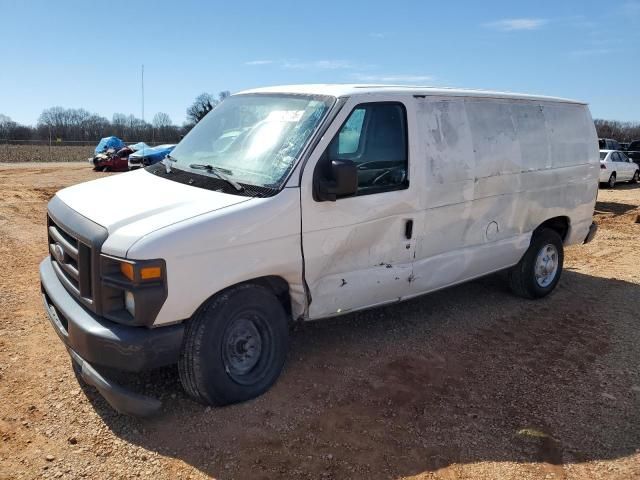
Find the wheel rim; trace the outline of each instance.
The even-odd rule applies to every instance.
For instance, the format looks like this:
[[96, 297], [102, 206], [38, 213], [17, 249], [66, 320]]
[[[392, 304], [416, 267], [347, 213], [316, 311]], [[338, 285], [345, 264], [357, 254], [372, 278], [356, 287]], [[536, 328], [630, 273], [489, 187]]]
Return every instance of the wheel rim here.
[[558, 269], [558, 249], [552, 244], [546, 244], [538, 253], [535, 264], [535, 276], [536, 282], [540, 287], [545, 288], [549, 286], [555, 279]]
[[227, 328], [223, 340], [223, 360], [226, 372], [236, 381], [241, 380], [255, 368], [261, 358], [263, 350], [263, 339], [256, 324], [256, 319], [244, 317], [236, 318]]

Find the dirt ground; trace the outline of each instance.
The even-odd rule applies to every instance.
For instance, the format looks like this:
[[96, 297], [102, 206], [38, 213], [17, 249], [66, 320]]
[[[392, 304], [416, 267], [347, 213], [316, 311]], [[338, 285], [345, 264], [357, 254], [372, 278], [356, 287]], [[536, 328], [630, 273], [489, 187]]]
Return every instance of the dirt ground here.
[[0, 143], [0, 163], [29, 162], [73, 162], [86, 161], [94, 156], [94, 150], [95, 146], [83, 145], [60, 145], [54, 144], [50, 146], [42, 142], [34, 142], [29, 144], [18, 144]]
[[554, 294], [540, 301], [525, 301], [511, 296], [500, 274], [397, 305], [303, 326], [292, 333], [292, 349], [282, 377], [268, 393], [248, 403], [222, 408], [206, 408], [188, 399], [179, 386], [176, 368], [158, 370], [138, 378], [139, 387], [164, 399], [162, 415], [145, 421], [116, 415], [93, 389], [78, 382], [71, 369], [70, 360], [44, 314], [40, 299], [37, 266], [46, 253], [45, 202], [60, 188], [103, 175], [79, 164], [0, 165], [0, 479], [43, 478], [182, 478], [263, 479], [271, 478], [348, 479], [551, 479], [640, 478], [640, 334], [638, 326], [640, 294], [640, 186], [621, 185], [612, 190], [600, 190], [596, 216], [600, 229], [592, 244], [567, 248], [563, 278]]

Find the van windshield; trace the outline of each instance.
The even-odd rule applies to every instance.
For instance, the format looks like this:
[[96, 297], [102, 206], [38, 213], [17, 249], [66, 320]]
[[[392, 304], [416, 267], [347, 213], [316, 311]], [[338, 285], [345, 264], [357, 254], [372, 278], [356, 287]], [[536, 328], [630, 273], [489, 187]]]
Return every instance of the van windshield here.
[[171, 167], [206, 176], [217, 170], [235, 182], [274, 188], [280, 188], [308, 140], [325, 116], [335, 99], [331, 97], [276, 94], [249, 94], [229, 97], [206, 115], [176, 147], [170, 155], [175, 161]]

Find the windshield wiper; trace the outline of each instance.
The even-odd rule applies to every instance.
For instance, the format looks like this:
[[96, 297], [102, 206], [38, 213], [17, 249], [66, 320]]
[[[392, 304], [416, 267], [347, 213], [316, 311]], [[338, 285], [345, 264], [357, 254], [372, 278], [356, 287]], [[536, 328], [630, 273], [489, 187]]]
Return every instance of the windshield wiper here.
[[165, 166], [165, 170], [167, 174], [171, 173], [172, 169], [171, 162], [175, 163], [176, 161], [177, 163], [177, 159], [173, 157], [169, 154], [165, 154], [167, 155], [163, 158], [161, 163]]
[[210, 173], [213, 173], [215, 176], [233, 186], [236, 190], [241, 192], [245, 190], [243, 186], [238, 183], [227, 176], [226, 173], [231, 174], [231, 171], [217, 167], [215, 167], [209, 164], [195, 164], [195, 163], [188, 166], [193, 169], [198, 169], [205, 170]]

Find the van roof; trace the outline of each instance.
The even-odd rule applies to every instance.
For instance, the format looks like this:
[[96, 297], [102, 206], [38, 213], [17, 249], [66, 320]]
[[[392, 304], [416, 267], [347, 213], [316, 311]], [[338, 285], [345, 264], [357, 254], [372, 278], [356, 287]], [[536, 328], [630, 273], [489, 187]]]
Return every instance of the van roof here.
[[295, 85], [274, 86], [252, 89], [239, 92], [237, 94], [262, 93], [282, 93], [324, 95], [337, 97], [363, 95], [375, 93], [441, 96], [476, 97], [532, 100], [580, 104], [586, 104], [585, 102], [555, 97], [472, 89], [464, 89], [445, 87], [437, 87], [402, 85], [362, 84], [301, 84]]

